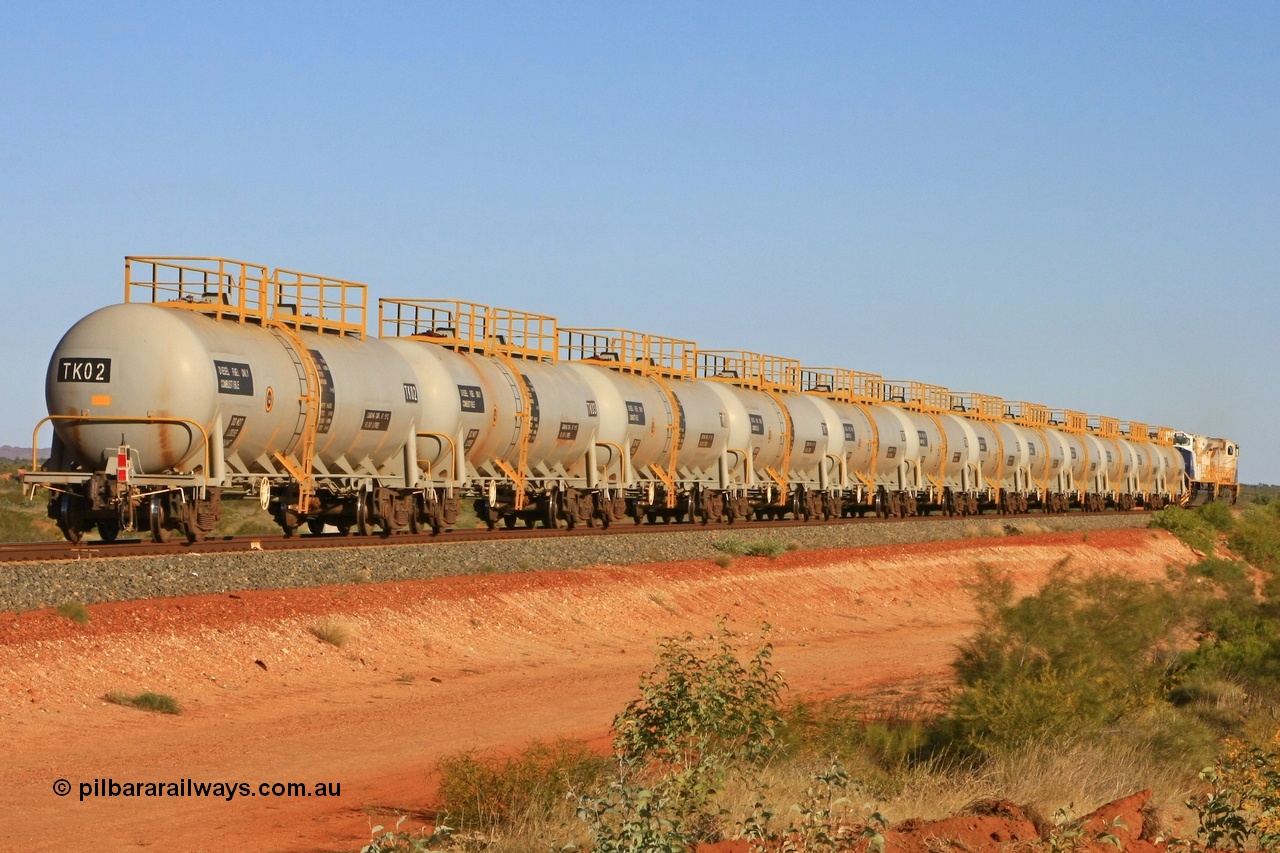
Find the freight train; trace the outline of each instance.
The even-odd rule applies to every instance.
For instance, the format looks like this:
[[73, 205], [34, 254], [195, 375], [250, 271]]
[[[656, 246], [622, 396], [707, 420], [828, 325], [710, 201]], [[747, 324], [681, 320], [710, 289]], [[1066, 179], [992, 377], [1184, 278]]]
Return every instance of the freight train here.
[[454, 523], [465, 499], [488, 526], [597, 524], [855, 516], [1157, 508], [1202, 494], [1234, 496], [1237, 444], [1157, 427], [850, 370], [806, 367], [790, 359], [742, 351], [702, 350], [690, 341], [618, 329], [562, 328], [553, 317], [456, 300], [386, 298], [378, 303], [376, 337], [368, 333], [366, 286], [339, 279], [219, 258], [131, 257], [125, 259], [125, 301], [91, 313], [66, 332], [48, 365], [46, 397], [54, 434], [49, 462], [24, 476], [25, 486], [50, 490], [49, 515], [73, 544], [94, 527], [109, 542], [123, 531], [148, 531], [157, 542], [211, 536], [227, 489], [256, 495], [289, 537], [299, 532], [441, 531]]

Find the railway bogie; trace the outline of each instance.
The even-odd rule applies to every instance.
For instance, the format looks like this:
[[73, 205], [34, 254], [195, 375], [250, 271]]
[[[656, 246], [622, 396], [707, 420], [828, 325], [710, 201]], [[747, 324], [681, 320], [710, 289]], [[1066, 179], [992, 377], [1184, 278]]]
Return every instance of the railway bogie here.
[[375, 338], [366, 333], [363, 284], [219, 259], [127, 258], [125, 303], [94, 311], [63, 336], [50, 363], [45, 389], [55, 434], [52, 460], [24, 482], [51, 490], [49, 514], [73, 543], [95, 526], [105, 541], [129, 529], [191, 540], [212, 534], [227, 487], [255, 493], [287, 534], [336, 528], [340, 533], [441, 532], [456, 522], [464, 499], [487, 526], [606, 526], [629, 519], [639, 523], [741, 523], [750, 519], [850, 517], [1155, 508], [1205, 493], [1233, 497], [1238, 445], [1158, 428], [837, 368], [804, 368], [797, 361], [742, 351], [700, 351], [692, 342], [624, 330], [560, 328], [551, 317], [454, 300], [383, 299]]

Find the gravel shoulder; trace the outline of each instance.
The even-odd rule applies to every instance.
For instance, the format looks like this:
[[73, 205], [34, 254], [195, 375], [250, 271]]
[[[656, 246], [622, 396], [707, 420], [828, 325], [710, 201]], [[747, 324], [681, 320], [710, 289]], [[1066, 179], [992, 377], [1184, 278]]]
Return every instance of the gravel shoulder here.
[[780, 540], [794, 550], [864, 547], [1059, 532], [1083, 532], [1148, 526], [1145, 513], [1002, 518], [935, 519], [779, 528], [740, 526], [705, 529], [675, 526], [659, 535], [617, 535], [481, 542], [448, 542], [448, 535], [428, 545], [399, 545], [389, 542], [376, 547], [331, 548], [301, 552], [251, 552], [232, 554], [176, 554], [162, 557], [101, 557], [72, 561], [0, 563], [5, 582], [0, 587], [0, 612], [16, 613], [73, 602], [82, 604], [268, 589], [288, 589], [343, 584], [578, 568], [596, 565], [630, 565], [711, 558], [719, 554], [716, 543], [727, 538]]

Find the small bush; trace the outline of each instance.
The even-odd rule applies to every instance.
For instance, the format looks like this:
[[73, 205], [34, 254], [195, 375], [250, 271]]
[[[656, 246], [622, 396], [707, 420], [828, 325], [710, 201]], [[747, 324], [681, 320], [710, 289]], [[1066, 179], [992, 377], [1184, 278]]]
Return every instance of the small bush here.
[[764, 640], [744, 662], [739, 659], [731, 634], [721, 621], [716, 633], [698, 641], [689, 633], [661, 641], [656, 667], [640, 677], [641, 698], [632, 701], [614, 720], [615, 748], [624, 760], [636, 762], [655, 761], [665, 764], [689, 766], [703, 762], [761, 761], [772, 752], [781, 723], [777, 702], [786, 682], [771, 666], [772, 646]]
[[85, 605], [78, 602], [65, 602], [57, 607], [56, 612], [58, 615], [68, 619], [82, 626], [90, 623], [90, 616]]
[[601, 785], [611, 761], [593, 752], [584, 741], [562, 740], [549, 745], [535, 742], [518, 754], [506, 758], [482, 757], [473, 752], [465, 752], [445, 757], [437, 765], [440, 781], [439, 793], [442, 811], [448, 814], [456, 828], [487, 833], [550, 811], [572, 791], [594, 790]]
[[1166, 675], [1166, 649], [1180, 620], [1175, 598], [1166, 590], [1117, 576], [1096, 575], [1078, 581], [1068, 576], [1061, 563], [1038, 592], [1014, 603], [1012, 581], [985, 568], [972, 589], [980, 618], [979, 632], [962, 644], [954, 667], [963, 689], [955, 697], [943, 731], [960, 749], [987, 753], [1014, 748], [1035, 737], [1055, 738], [1095, 731], [1160, 700]]
[[1212, 554], [1216, 533], [1214, 526], [1199, 513], [1176, 506], [1168, 506], [1154, 514], [1150, 522], [1151, 527], [1167, 530], [1188, 546], [1203, 554]]
[[730, 554], [724, 553], [717, 556], [714, 561], [716, 565], [722, 568], [727, 568], [733, 564], [734, 559]]
[[1251, 564], [1270, 573], [1280, 572], [1280, 519], [1272, 507], [1248, 506], [1235, 524], [1228, 540], [1233, 550]]
[[745, 539], [734, 536], [729, 536], [712, 542], [713, 547], [727, 555], [736, 556], [761, 556], [775, 559], [788, 550], [787, 545], [780, 540], [766, 537], [761, 538]]
[[134, 695], [117, 692], [110, 692], [103, 697], [105, 701], [115, 704], [158, 713], [175, 715], [181, 713], [181, 708], [173, 697], [163, 694], [148, 691]]
[[307, 629], [312, 635], [324, 642], [339, 648], [343, 647], [355, 638], [356, 632], [353, 626], [344, 620], [331, 616], [311, 625]]
[[[1189, 802], [1199, 817], [1199, 834], [1208, 849], [1218, 849], [1275, 851], [1280, 849], [1280, 754], [1272, 748], [1249, 747], [1238, 741], [1228, 740], [1223, 758], [1216, 765], [1203, 771], [1200, 776], [1212, 786], [1208, 793]], [[1280, 742], [1279, 734], [1272, 740], [1272, 747]]]
[[1218, 501], [1212, 501], [1197, 507], [1194, 511], [1202, 519], [1216, 530], [1222, 532], [1229, 532], [1232, 528], [1235, 520], [1230, 506], [1226, 503]]

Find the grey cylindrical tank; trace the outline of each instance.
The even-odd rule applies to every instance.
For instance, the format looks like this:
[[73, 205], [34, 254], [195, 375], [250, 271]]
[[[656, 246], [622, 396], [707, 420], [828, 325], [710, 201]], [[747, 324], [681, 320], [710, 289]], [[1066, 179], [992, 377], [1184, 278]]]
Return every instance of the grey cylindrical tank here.
[[[273, 451], [292, 452], [298, 443], [303, 415], [301, 370], [283, 336], [261, 326], [216, 320], [200, 313], [129, 302], [95, 311], [71, 328], [56, 347], [47, 375], [46, 398], [51, 415], [87, 415], [105, 420], [77, 424], [54, 422], [59, 438], [82, 466], [100, 469], [104, 450], [125, 442], [134, 449], [133, 463], [142, 473], [203, 470], [205, 457], [201, 428], [211, 435], [220, 421], [227, 461], [233, 473], [263, 473]], [[312, 354], [321, 378], [316, 454], [325, 467], [393, 465], [416, 413], [406, 386], [416, 380], [407, 363], [382, 343], [300, 332], [296, 335]], [[149, 424], [114, 420], [128, 418], [153, 419]]]

